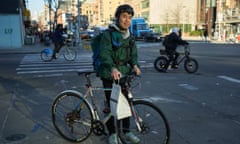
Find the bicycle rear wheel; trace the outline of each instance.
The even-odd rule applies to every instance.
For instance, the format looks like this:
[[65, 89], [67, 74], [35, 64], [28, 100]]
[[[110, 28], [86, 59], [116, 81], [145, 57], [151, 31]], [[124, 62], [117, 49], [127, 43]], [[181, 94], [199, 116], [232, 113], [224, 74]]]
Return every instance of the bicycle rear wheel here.
[[154, 62], [154, 68], [159, 72], [165, 72], [167, 70], [167, 66], [168, 62], [167, 58], [163, 56], [161, 56], [157, 57], [157, 58]]
[[[135, 119], [135, 115], [130, 118], [130, 126], [129, 131], [131, 132], [140, 139], [140, 143], [143, 144], [167, 144], [169, 143], [170, 135], [170, 130], [169, 125], [165, 116], [161, 110], [153, 104], [147, 101], [143, 100], [134, 100], [133, 103], [135, 111], [136, 111], [137, 119]], [[141, 129], [141, 131], [138, 130], [136, 121], [138, 118]], [[126, 144], [127, 144], [127, 140], [124, 140]]]
[[75, 48], [71, 46], [67, 45], [66, 46], [64, 53], [64, 58], [69, 61], [74, 61], [75, 60], [77, 56], [77, 52]]
[[47, 62], [52, 60], [52, 56], [53, 52], [52, 49], [48, 48], [45, 48], [45, 49], [41, 51], [40, 56], [43, 61]]
[[53, 124], [57, 131], [61, 136], [67, 140], [74, 142], [81, 142], [87, 139], [90, 135], [92, 131], [92, 127], [93, 115], [92, 115], [90, 107], [86, 101], [79, 95], [73, 92], [64, 92], [57, 96], [53, 103], [52, 108], [52, 120]]

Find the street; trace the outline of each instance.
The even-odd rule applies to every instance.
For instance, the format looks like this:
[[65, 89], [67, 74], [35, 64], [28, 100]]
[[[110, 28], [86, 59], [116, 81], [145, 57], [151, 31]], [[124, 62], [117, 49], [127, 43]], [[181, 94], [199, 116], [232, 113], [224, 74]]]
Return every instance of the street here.
[[[170, 144], [239, 144], [240, 140], [239, 136], [240, 130], [240, 94], [240, 44], [222, 44], [190, 41], [191, 51], [191, 56], [197, 60], [199, 64], [199, 70], [194, 74], [188, 74], [183, 67], [183, 63], [175, 70], [170, 70], [166, 73], [160, 73], [155, 70], [153, 66], [153, 62], [159, 55], [159, 48], [163, 46], [158, 43], [150, 43], [138, 42], [139, 58], [139, 63], [142, 69], [141, 86], [134, 90], [134, 96], [137, 98], [145, 98], [156, 104], [165, 114], [169, 122], [171, 130]], [[18, 54], [1, 54], [0, 59], [1, 69], [0, 76], [0, 109], [1, 113], [0, 122], [0, 144], [11, 144], [15, 143], [22, 144], [40, 144], [44, 143], [49, 144], [71, 144], [62, 138], [53, 127], [51, 119], [51, 105], [56, 95], [62, 91], [68, 89], [78, 90], [84, 93], [84, 78], [77, 75], [75, 71], [79, 70], [92, 69], [91, 52], [83, 49], [74, 62], [68, 62], [62, 57], [52, 62], [42, 62], [38, 53]], [[82, 144], [106, 144], [107, 140], [105, 136], [99, 137], [93, 135]], [[100, 79], [93, 76], [94, 83], [99, 84]], [[180, 52], [183, 49], [179, 48]], [[102, 100], [100, 95], [99, 100]]]

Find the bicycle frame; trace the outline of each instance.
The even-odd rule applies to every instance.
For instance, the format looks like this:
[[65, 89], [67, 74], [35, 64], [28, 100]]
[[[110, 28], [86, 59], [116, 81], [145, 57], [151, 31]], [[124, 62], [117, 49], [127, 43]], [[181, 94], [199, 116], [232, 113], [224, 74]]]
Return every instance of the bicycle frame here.
[[177, 62], [178, 65], [186, 58], [188, 57], [185, 55], [181, 57]]
[[[98, 107], [96, 105], [94, 97], [93, 91], [103, 91], [107, 90], [111, 91], [112, 90], [111, 88], [95, 87], [92, 86], [90, 79], [88, 74], [85, 75], [87, 82], [86, 87], [87, 89], [84, 95], [79, 92], [75, 90], [67, 90], [62, 92], [62, 93], [69, 92], [74, 93], [79, 95], [83, 95], [83, 99], [78, 102], [75, 107], [75, 109], [79, 110], [79, 111], [84, 107], [84, 103], [81, 102], [83, 101], [84, 99], [89, 106], [90, 106], [91, 112], [93, 115], [94, 113], [93, 118], [95, 120], [100, 120], [100, 118], [98, 112]], [[105, 117], [108, 118], [108, 119], [104, 119], [101, 121], [105, 124], [107, 121], [110, 117], [110, 116]], [[88, 99], [90, 96], [91, 104]], [[111, 115], [110, 113], [109, 115]]]
[[[105, 118], [101, 120], [98, 113], [98, 107], [96, 105], [93, 93], [93, 91], [106, 91], [104, 90], [110, 91], [113, 89], [111, 88], [97, 87], [93, 87], [90, 79], [89, 74], [85, 74], [85, 75], [87, 82], [86, 86], [87, 88], [86, 92], [83, 97], [83, 98], [87, 103], [90, 107], [91, 111], [94, 115], [93, 116], [94, 120], [99, 120], [103, 122], [104, 124], [109, 120], [112, 115], [110, 112]], [[134, 117], [136, 125], [139, 131], [142, 131], [140, 124], [141, 120], [138, 115], [137, 113], [138, 113], [136, 109], [133, 104], [133, 97], [129, 87], [127, 87], [128, 93], [129, 103], [131, 110], [132, 116]], [[79, 104], [78, 102], [75, 109], [80, 108], [79, 110], [84, 106], [82, 102], [83, 101], [79, 101]], [[67, 90], [69, 91], [77, 94], [82, 95], [80, 92], [73, 90]], [[91, 104], [89, 103], [88, 99], [89, 95], [91, 99]], [[66, 91], [65, 91], [63, 92], [68, 92]]]
[[[178, 59], [178, 63], [177, 61], [178, 65], [185, 59], [188, 59], [189, 58], [190, 52], [189, 46], [184, 46], [184, 56], [181, 57], [179, 61]], [[180, 53], [180, 55], [181, 55], [181, 54]]]
[[[178, 54], [183, 55], [185, 56], [181, 56], [179, 59], [178, 61], [177, 59], [177, 64], [179, 65], [182, 61], [183, 63], [183, 60], [187, 58], [188, 60], [190, 53], [190, 51], [189, 46], [184, 46], [184, 53], [180, 53]], [[162, 55], [166, 55], [169, 60], [169, 55], [167, 54], [165, 50], [160, 50], [160, 54]]]

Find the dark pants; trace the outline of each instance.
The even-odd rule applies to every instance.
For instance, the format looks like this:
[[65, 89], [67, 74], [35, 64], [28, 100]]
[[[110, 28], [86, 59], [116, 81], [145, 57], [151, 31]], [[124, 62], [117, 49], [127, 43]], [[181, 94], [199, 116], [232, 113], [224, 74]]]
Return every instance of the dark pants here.
[[57, 42], [54, 44], [55, 48], [54, 46], [53, 57], [55, 57], [57, 52], [58, 54], [60, 50], [63, 45], [63, 43], [61, 42]]
[[[108, 130], [110, 135], [114, 133], [116, 133], [115, 123], [114, 122], [115, 120], [113, 116], [112, 116], [106, 124]], [[123, 131], [124, 133], [129, 132], [130, 122], [130, 118], [127, 118], [123, 119], [117, 122], [117, 123], [121, 124], [119, 123], [122, 122]], [[102, 79], [103, 84], [104, 88], [112, 88], [112, 84], [114, 82], [109, 80], [103, 79]], [[110, 107], [110, 101], [111, 91], [107, 90], [109, 91], [103, 91], [105, 92], [106, 102], [108, 107]], [[123, 94], [126, 95], [127, 95], [127, 91], [123, 89], [125, 88], [123, 87], [125, 86], [121, 85]]]
[[168, 56], [170, 61], [169, 62], [167, 66], [168, 67], [171, 61], [173, 64], [173, 65], [177, 65], [177, 60], [179, 56], [179, 55], [178, 51], [177, 53], [176, 50], [166, 50]]

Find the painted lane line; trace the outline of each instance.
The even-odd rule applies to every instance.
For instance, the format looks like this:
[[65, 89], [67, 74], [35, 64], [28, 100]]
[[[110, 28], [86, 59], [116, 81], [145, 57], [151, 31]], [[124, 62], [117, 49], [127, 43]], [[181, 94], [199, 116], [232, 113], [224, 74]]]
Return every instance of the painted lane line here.
[[240, 80], [238, 79], [233, 78], [228, 76], [221, 75], [216, 77], [227, 80], [232, 82], [239, 83], [240, 83]]
[[192, 85], [188, 84], [179, 84], [179, 86], [189, 90], [198, 90], [198, 88]]
[[157, 96], [154, 96], [150, 97], [146, 97], [142, 99], [152, 102], [155, 102], [160, 101], [168, 103], [188, 103], [180, 100], [178, 100], [170, 99]]

